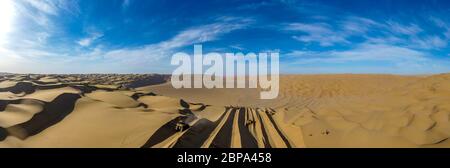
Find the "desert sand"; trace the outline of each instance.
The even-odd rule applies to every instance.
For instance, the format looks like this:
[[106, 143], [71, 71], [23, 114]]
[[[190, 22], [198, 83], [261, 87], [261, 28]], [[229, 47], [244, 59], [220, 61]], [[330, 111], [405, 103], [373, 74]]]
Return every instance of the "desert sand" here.
[[0, 74], [0, 147], [118, 147], [147, 148], [188, 147], [201, 148], [265, 148], [342, 147], [450, 147], [450, 74], [419, 76], [348, 74], [324, 75], [282, 75], [280, 79], [280, 93], [277, 99], [269, 100], [259, 100], [259, 89], [175, 89], [171, 86], [168, 75], [34, 75]]

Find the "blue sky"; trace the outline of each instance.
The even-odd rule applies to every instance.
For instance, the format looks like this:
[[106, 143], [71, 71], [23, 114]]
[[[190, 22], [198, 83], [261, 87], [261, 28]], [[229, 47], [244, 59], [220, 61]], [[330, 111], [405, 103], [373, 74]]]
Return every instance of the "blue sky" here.
[[385, 1], [343, 0], [305, 1], [283, 0], [252, 1], [231, 0], [223, 1], [211, 0], [207, 1], [137, 0], [0, 0], [0, 71], [24, 73], [171, 73], [176, 67], [169, 65], [172, 54], [182, 51], [192, 53], [194, 44], [202, 44], [205, 52], [261, 52], [276, 51], [280, 52], [280, 72], [285, 73], [378, 73], [417, 74], [450, 72], [450, 1], [427, 1], [399, 0]]

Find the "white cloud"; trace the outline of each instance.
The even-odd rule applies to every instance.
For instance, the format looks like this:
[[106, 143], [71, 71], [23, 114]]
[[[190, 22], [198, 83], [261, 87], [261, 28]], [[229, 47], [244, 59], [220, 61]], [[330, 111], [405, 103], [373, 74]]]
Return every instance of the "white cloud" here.
[[322, 63], [342, 63], [350, 61], [390, 61], [394, 62], [401, 61], [414, 61], [419, 62], [427, 59], [425, 53], [407, 48], [395, 46], [379, 44], [374, 44], [367, 43], [356, 46], [354, 49], [339, 51], [326, 51], [322, 52], [308, 51], [299, 50], [293, 51], [285, 55], [288, 56], [295, 57], [295, 64]]
[[15, 24], [14, 28], [11, 32], [11, 37], [8, 41], [8, 43], [0, 46], [0, 57], [2, 61], [1, 67], [0, 69], [4, 71], [23, 72], [33, 69], [37, 72], [44, 67], [49, 67], [46, 61], [65, 59], [63, 54], [54, 51], [59, 49], [47, 45], [48, 39], [59, 32], [57, 25], [53, 23], [52, 17], [58, 17], [64, 12], [64, 14], [74, 14], [78, 12], [78, 6], [77, 1], [71, 0], [28, 0], [24, 1], [11, 1], [14, 3], [15, 17], [15, 22], [20, 24]]
[[346, 39], [344, 35], [333, 30], [331, 26], [329, 24], [323, 23], [314, 23], [310, 24], [300, 23], [291, 23], [285, 27], [285, 30], [293, 31], [297, 31], [305, 33], [307, 35], [295, 35], [291, 37], [299, 41], [309, 43], [313, 42], [317, 42], [322, 46], [331, 46], [335, 44], [349, 43]]
[[[314, 48], [311, 49], [306, 45], [301, 46], [303, 50], [292, 50], [290, 53], [282, 54], [286, 59], [285, 63], [287, 68], [297, 72], [302, 72], [302, 69], [307, 71], [314, 72], [322, 71], [328, 73], [333, 72], [372, 72], [395, 73], [432, 73], [449, 71], [449, 62], [444, 59], [438, 59], [431, 57], [430, 51], [441, 50], [448, 46], [448, 41], [450, 38], [450, 26], [445, 22], [437, 18], [432, 21], [436, 26], [443, 29], [442, 34], [428, 32], [417, 24], [413, 23], [402, 24], [391, 20], [386, 22], [379, 22], [365, 18], [353, 16], [349, 16], [341, 20], [327, 21], [311, 18], [318, 22], [306, 23], [295, 23], [285, 26], [284, 29], [291, 33], [300, 32], [292, 37], [302, 42], [307, 43], [316, 42], [322, 46], [333, 46], [337, 44], [344, 44], [342, 48], [330, 50], [319, 51]], [[340, 71], [335, 65], [345, 65], [345, 68]], [[348, 41], [353, 37], [358, 38], [358, 41]], [[371, 62], [376, 63], [369, 67]], [[382, 62], [387, 64], [380, 64]]]
[[170, 55], [180, 50], [180, 48], [193, 45], [216, 40], [220, 38], [220, 36], [239, 29], [244, 29], [252, 23], [252, 19], [226, 17], [228, 18], [219, 18], [215, 23], [188, 28], [181, 31], [170, 39], [156, 43], [135, 47], [128, 47], [115, 49], [111, 49], [106, 46], [98, 46], [87, 52], [80, 53], [75, 55], [58, 59], [59, 62], [66, 62], [66, 64], [75, 64], [84, 63], [83, 68], [89, 65], [94, 61], [96, 66], [92, 65], [93, 71], [101, 71], [103, 66], [107, 71], [111, 71], [111, 67], [117, 67], [122, 69], [113, 69], [119, 71], [131, 72], [135, 69], [140, 72], [151, 69], [154, 72], [170, 71], [170, 62], [166, 61], [170, 59]]
[[416, 35], [421, 32], [423, 31], [418, 25], [414, 24], [407, 25], [403, 25], [399, 23], [391, 21], [388, 21], [387, 24], [392, 32], [407, 35], [412, 36]]
[[[320, 20], [316, 20], [320, 22], [306, 23], [292, 23], [284, 26], [284, 31], [297, 32], [301, 32], [291, 37], [306, 44], [315, 42], [324, 47], [329, 46], [334, 46], [338, 44], [345, 45], [350, 47], [356, 45], [364, 43], [371, 43], [389, 45], [418, 49], [429, 50], [435, 50], [447, 47], [450, 39], [450, 27], [447, 23], [440, 19], [435, 17], [430, 17], [430, 21], [438, 27], [443, 29], [442, 34], [432, 34], [421, 28], [418, 24], [412, 23], [403, 24], [390, 20], [386, 22], [379, 22], [366, 18], [355, 16], [348, 16], [341, 20], [334, 21], [334, 26], [331, 26], [331, 23], [325, 23]], [[360, 41], [356, 42], [347, 40], [353, 37], [357, 37]]]
[[[8, 39], [8, 44], [0, 46], [6, 48], [13, 48], [13, 46], [17, 47], [19, 43], [20, 44], [27, 41], [34, 41], [35, 43], [39, 43], [42, 45], [36, 45], [36, 47], [43, 46], [51, 36], [55, 34], [55, 32], [59, 32], [58, 26], [52, 22], [51, 17], [59, 16], [63, 12], [73, 13], [78, 11], [78, 5], [76, 1], [70, 0], [28, 0], [26, 1], [12, 1], [14, 8], [14, 22], [16, 23], [10, 33], [12, 38]], [[69, 10], [74, 10], [74, 12], [69, 12]], [[21, 49], [15, 48], [19, 50]]]
[[416, 37], [411, 40], [412, 45], [411, 46], [420, 48], [425, 49], [437, 49], [442, 48], [447, 46], [447, 40], [445, 40], [438, 36], [430, 35], [432, 36], [427, 36], [423, 38], [418, 38]]
[[316, 54], [310, 51], [295, 50], [289, 53], [285, 54], [285, 56], [292, 57], [297, 57], [308, 56]]
[[447, 39], [445, 40], [450, 40], [450, 25], [448, 23], [441, 19], [433, 16], [431, 16], [430, 19], [430, 21], [436, 25], [438, 27], [442, 29], [443, 29], [443, 36]]
[[104, 55], [108, 58], [123, 58], [124, 60], [128, 60], [131, 58], [140, 59], [145, 58], [151, 60], [157, 60], [163, 57], [166, 57], [170, 54], [175, 52], [179, 48], [200, 43], [216, 40], [222, 35], [230, 32], [235, 30], [242, 29], [246, 27], [250, 24], [249, 20], [245, 19], [235, 19], [231, 20], [228, 18], [223, 22], [219, 22], [205, 25], [189, 28], [180, 32], [175, 36], [168, 40], [160, 42], [155, 44], [151, 44], [136, 48], [128, 48], [109, 51]]
[[342, 21], [341, 20], [340, 26], [342, 27], [343, 31], [346, 35], [346, 36], [353, 35], [364, 35], [364, 33], [366, 33], [370, 30], [375, 28], [379, 28], [383, 27], [383, 25], [373, 20], [366, 18], [354, 16], [350, 16]]
[[330, 54], [345, 60], [372, 60], [376, 61], [383, 60], [387, 61], [402, 60], [423, 60], [425, 54], [421, 52], [407, 48], [397, 46], [393, 46], [381, 44], [363, 44], [352, 50], [346, 51], [335, 51]]
[[447, 23], [441, 19], [434, 16], [430, 16], [429, 19], [432, 23], [434, 23], [437, 27], [446, 28], [448, 27]]
[[[0, 47], [0, 58], [5, 61], [0, 62], [0, 71], [26, 72], [43, 73], [56, 72], [60, 73], [71, 72], [141, 72], [150, 70], [154, 72], [167, 72], [170, 68], [170, 63], [163, 62], [171, 57], [169, 56], [183, 47], [206, 42], [217, 40], [223, 35], [235, 30], [247, 28], [254, 21], [248, 18], [226, 17], [217, 18], [214, 23], [188, 28], [181, 31], [173, 37], [163, 41], [156, 43], [144, 45], [137, 47], [113, 48], [99, 44], [93, 43], [104, 35], [95, 29], [85, 28], [88, 36], [76, 42], [81, 46], [86, 46], [81, 49], [74, 48], [69, 54], [52, 49], [48, 49], [45, 41], [50, 35], [48, 31], [25, 38], [20, 38], [20, 45], [5, 47]], [[70, 64], [74, 66], [62, 66]], [[27, 68], [17, 68], [26, 66]], [[87, 46], [94, 46], [93, 48]]]
[[84, 38], [76, 42], [80, 45], [84, 47], [90, 46], [91, 44], [91, 43], [100, 38], [103, 37], [103, 33], [97, 32], [93, 32], [95, 33], [91, 33], [89, 37]]
[[57, 15], [57, 10], [58, 10], [54, 3], [55, 1], [51, 2], [53, 1], [39, 0], [26, 0], [28, 1], [24, 1], [36, 9], [47, 14], [56, 15]]
[[330, 25], [325, 23], [315, 23], [311, 24], [299, 23], [291, 23], [284, 29], [289, 30], [300, 31], [312, 34], [321, 34], [319, 33], [325, 34], [329, 34], [333, 32], [330, 29]]
[[238, 45], [230, 45], [229, 47], [234, 49], [241, 50], [245, 50], [244, 46], [243, 48], [242, 45], [236, 44]]
[[12, 0], [4, 0], [0, 1], [0, 47], [5, 44], [8, 43], [9, 39], [9, 35], [14, 29], [14, 25], [13, 27], [14, 21], [15, 16], [16, 18], [16, 12], [17, 12]]
[[77, 15], [79, 12], [78, 1], [74, 0], [26, 0], [24, 1], [15, 1], [16, 6], [20, 12], [21, 16], [28, 19], [41, 27], [46, 28], [53, 26], [50, 18], [48, 17], [60, 16], [63, 11], [66, 14]]

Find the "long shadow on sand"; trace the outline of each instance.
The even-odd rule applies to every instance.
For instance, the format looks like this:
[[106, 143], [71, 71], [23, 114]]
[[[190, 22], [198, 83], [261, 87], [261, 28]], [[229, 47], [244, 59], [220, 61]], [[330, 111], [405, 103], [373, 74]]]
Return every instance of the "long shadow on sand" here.
[[165, 140], [179, 131], [175, 129], [178, 122], [183, 120], [187, 118], [187, 116], [180, 116], [172, 120], [165, 124], [156, 131], [147, 141], [141, 148], [149, 148]]
[[247, 127], [246, 120], [245, 121], [246, 109], [244, 108], [240, 108], [239, 110], [238, 125], [241, 141], [242, 148], [258, 148], [258, 145], [256, 140]]
[[222, 115], [217, 121], [213, 122], [209, 120], [205, 119], [201, 119], [198, 121], [179, 138], [177, 142], [173, 147], [176, 148], [200, 148], [212, 133], [214, 130], [224, 118], [229, 109], [230, 108], [226, 108], [224, 113]]
[[285, 143], [288, 148], [292, 148], [292, 147], [285, 135], [284, 135], [274, 120], [271, 114], [269, 113], [273, 112], [271, 113], [275, 112], [272, 108], [271, 111], [266, 111], [266, 113], [268, 117], [275, 129], [282, 139], [284, 143]]
[[[206, 119], [200, 119], [192, 126], [181, 136], [173, 147], [176, 148], [200, 148], [224, 117], [226, 113], [225, 112], [217, 121], [213, 122]], [[165, 140], [171, 136], [178, 132], [175, 128], [177, 123], [181, 120], [187, 120], [189, 116], [180, 116], [170, 121], [158, 129], [141, 148], [148, 148], [153, 146]], [[226, 108], [226, 112], [227, 112], [229, 108]]]
[[58, 96], [54, 101], [50, 102], [45, 102], [44, 109], [40, 112], [34, 115], [31, 119], [26, 122], [7, 128], [8, 132], [12, 135], [17, 137], [21, 139], [26, 139], [27, 137], [35, 135], [39, 133], [49, 127], [56, 124], [62, 120], [74, 110], [75, 104], [76, 102], [81, 96], [77, 94], [65, 93]]
[[8, 135], [8, 133], [5, 128], [0, 127], [0, 141], [3, 141], [5, 138], [6, 140], [6, 138]]
[[217, 134], [213, 140], [210, 146], [210, 148], [229, 148], [231, 147], [231, 143], [233, 123], [234, 117], [237, 110], [237, 108], [233, 108], [231, 111], [229, 116], [223, 126]]
[[8, 92], [8, 91], [12, 93], [17, 94], [24, 92], [27, 94], [30, 94], [35, 92], [36, 88], [36, 86], [31, 83], [27, 82], [18, 82], [17, 84], [11, 87], [5, 88], [0, 88], [0, 92]]
[[4, 111], [6, 109], [7, 105], [12, 104], [20, 104], [22, 100], [0, 100], [0, 112]]
[[10, 92], [16, 94], [24, 93], [27, 94], [31, 94], [35, 92], [37, 90], [45, 90], [61, 88], [69, 86], [66, 84], [47, 85], [36, 85], [32, 83], [28, 82], [18, 82], [17, 84], [11, 87], [5, 88], [0, 88], [0, 92]]

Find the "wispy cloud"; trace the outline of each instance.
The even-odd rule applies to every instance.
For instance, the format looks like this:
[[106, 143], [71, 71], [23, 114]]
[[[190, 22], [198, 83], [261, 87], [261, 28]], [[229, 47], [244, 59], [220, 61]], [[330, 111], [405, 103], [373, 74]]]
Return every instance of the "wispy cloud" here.
[[321, 52], [313, 51], [295, 50], [285, 55], [297, 58], [296, 64], [304, 64], [316, 62], [338, 63], [350, 61], [399, 61], [403, 60], [416, 61], [421, 61], [425, 60], [425, 53], [407, 48], [395, 46], [379, 44], [371, 44], [369, 43], [365, 44], [361, 44], [354, 48], [349, 50], [335, 51], [325, 51]]
[[[75, 46], [70, 53], [63, 53], [45, 48], [46, 39], [52, 35], [48, 31], [44, 31], [34, 36], [36, 38], [41, 40], [23, 38], [19, 38], [22, 42], [20, 46], [12, 46], [8, 48], [0, 48], [0, 55], [8, 55], [7, 63], [10, 68], [14, 65], [31, 65], [27, 67], [32, 67], [39, 68], [34, 65], [52, 65], [45, 68], [48, 70], [34, 70], [34, 72], [51, 71], [47, 69], [53, 68], [57, 69], [62, 67], [58, 64], [63, 64], [80, 65], [76, 67], [90, 67], [94, 73], [96, 68], [101, 69], [100, 67], [111, 70], [111, 66], [127, 67], [131, 69], [130, 65], [144, 69], [148, 69], [152, 67], [158, 66], [158, 68], [166, 68], [171, 67], [169, 63], [161, 63], [162, 59], [167, 59], [172, 54], [180, 50], [181, 48], [195, 44], [218, 40], [221, 36], [236, 30], [244, 29], [253, 23], [253, 19], [247, 18], [226, 16], [214, 19], [212, 23], [186, 28], [167, 40], [135, 47], [127, 47], [117, 48], [106, 44], [102, 44], [99, 40], [104, 34], [97, 29], [91, 29], [87, 28], [86, 32], [87, 36], [74, 42], [84, 48], [77, 51]], [[53, 9], [54, 5], [46, 4], [44, 6], [43, 1], [34, 4], [33, 8], [39, 9], [42, 16], [58, 14], [54, 12], [59, 10]], [[0, 70], [7, 68], [5, 64]], [[22, 69], [19, 71], [26, 71], [30, 69]], [[30, 44], [25, 47], [25, 43]], [[91, 63], [95, 61], [95, 66]], [[122, 70], [127, 72], [127, 69]]]
[[443, 30], [443, 32], [442, 30], [444, 36], [448, 41], [450, 38], [450, 24], [439, 18], [432, 16], [429, 18], [431, 22], [435, 24], [435, 25]]
[[355, 16], [346, 16], [344, 20], [340, 21], [337, 25], [343, 30], [341, 31], [347, 35], [345, 36], [352, 35], [364, 35], [372, 29], [379, 28], [383, 28], [381, 27], [385, 26], [371, 19]]
[[103, 33], [99, 32], [93, 32], [89, 34], [89, 37], [84, 38], [76, 42], [81, 46], [86, 47], [91, 45], [92, 43], [93, 42], [98, 39], [102, 37], [103, 37]]
[[78, 1], [74, 0], [27, 0], [25, 1], [15, 1], [16, 6], [22, 16], [28, 18], [28, 19], [42, 27], [52, 26], [51, 19], [48, 18], [54, 16], [59, 16], [62, 12], [66, 12], [66, 14], [77, 15], [79, 12]]
[[10, 33], [11, 38], [5, 43], [0, 45], [0, 57], [2, 62], [0, 70], [7, 69], [14, 69], [17, 71], [27, 72], [33, 68], [38, 69], [48, 64], [42, 62], [42, 60], [58, 59], [62, 54], [52, 51], [55, 49], [48, 46], [48, 39], [55, 35], [59, 30], [57, 26], [53, 21], [52, 18], [61, 16], [62, 13], [70, 15], [77, 14], [79, 11], [77, 1], [71, 0], [27, 0], [25, 1], [10, 1], [14, 5], [9, 9], [14, 11], [14, 18], [15, 22], [20, 21], [21, 24], [15, 24]]
[[[433, 17], [431, 19], [437, 26], [443, 28], [444, 30], [442, 34], [431, 34], [426, 32], [422, 27], [417, 24], [413, 23], [402, 24], [391, 20], [384, 22], [378, 22], [371, 19], [355, 16], [348, 16], [343, 19], [328, 23], [321, 20], [316, 20], [319, 22], [305, 23], [291, 23], [284, 27], [284, 31], [299, 32], [301, 33], [291, 37], [299, 41], [307, 44], [316, 43], [322, 46], [333, 46], [337, 45], [346, 46], [353, 46], [365, 43], [373, 43], [383, 45], [388, 45], [416, 49], [435, 50], [447, 47], [448, 43], [447, 41], [450, 40], [450, 26], [447, 26], [447, 23], [437, 18]], [[351, 38], [359, 38], [359, 41], [352, 41]]]
[[297, 31], [305, 33], [307, 35], [297, 35], [291, 36], [295, 39], [299, 41], [308, 43], [313, 42], [317, 42], [322, 46], [331, 46], [338, 43], [349, 43], [342, 34], [336, 32], [332, 30], [332, 28], [329, 24], [323, 23], [303, 24], [305, 23], [292, 23], [288, 25], [287, 25], [285, 29], [291, 31]]
[[421, 32], [424, 31], [419, 26], [415, 24], [403, 25], [397, 22], [389, 21], [387, 23], [388, 28], [392, 31], [392, 32], [407, 35], [412, 36], [416, 35]]
[[201, 43], [219, 40], [221, 36], [233, 31], [246, 28], [254, 21], [251, 19], [245, 18], [225, 17], [227, 18], [222, 17], [215, 20], [217, 22], [188, 28], [179, 32], [171, 38], [156, 43], [144, 45], [136, 47], [127, 47], [123, 48], [109, 49], [108, 46], [98, 46], [89, 51], [80, 53], [75, 56], [71, 56], [64, 59], [65, 62], [77, 63], [84, 62], [91, 62], [95, 60], [97, 67], [111, 65], [131, 68], [128, 70], [134, 69], [129, 67], [137, 67], [141, 69], [152, 69], [155, 71], [158, 69], [170, 68], [170, 62], [165, 62], [169, 59], [171, 55], [180, 50], [181, 48]]
[[235, 44], [237, 45], [231, 45], [228, 47], [238, 50], [245, 50], [245, 48], [241, 45], [239, 44]]
[[36, 9], [47, 14], [56, 15], [57, 15], [57, 11], [58, 9], [55, 2], [57, 1], [52, 1], [34, 0], [26, 0], [28, 1], [24, 1]]
[[126, 58], [128, 61], [130, 58], [135, 58], [140, 59], [144, 58], [152, 60], [157, 60], [163, 57], [167, 57], [170, 54], [175, 52], [179, 48], [199, 43], [202, 43], [210, 41], [217, 40], [220, 36], [235, 30], [246, 28], [250, 24], [252, 23], [252, 20], [247, 18], [221, 18], [218, 22], [210, 24], [193, 27], [187, 29], [180, 32], [176, 35], [168, 40], [159, 42], [160, 43], [151, 44], [136, 48], [127, 48], [109, 51], [105, 55], [106, 57], [111, 58]]
[[[307, 66], [310, 65], [321, 65], [317, 68], [325, 68], [325, 64], [346, 65], [353, 62], [365, 63], [376, 62], [384, 62], [391, 65], [378, 65], [378, 68], [385, 68], [386, 72], [408, 72], [405, 68], [410, 70], [416, 68], [425, 71], [433, 65], [442, 65], [439, 60], [430, 59], [430, 51], [439, 49], [447, 46], [447, 40], [438, 35], [423, 33], [425, 30], [416, 24], [401, 24], [392, 20], [385, 22], [379, 22], [365, 18], [353, 16], [349, 16], [342, 20], [336, 21], [333, 25], [321, 22], [304, 24], [300, 23], [291, 24], [284, 30], [293, 31], [299, 31], [305, 33], [296, 36], [296, 39], [305, 43], [317, 42], [320, 46], [333, 46], [339, 44], [344, 47], [339, 49], [325, 50], [305, 49], [292, 51], [283, 55], [289, 60], [286, 64]], [[436, 24], [445, 27], [445, 22], [436, 22]], [[352, 41], [348, 39], [358, 37], [360, 41]], [[391, 66], [397, 67], [397, 70]], [[374, 67], [366, 67], [369, 69]]]
[[[167, 4], [155, 8], [164, 8], [157, 12], [147, 12], [152, 3], [142, 2], [146, 7], [133, 8], [136, 12], [127, 11], [138, 4], [131, 0], [120, 0], [116, 3], [99, 4], [88, 1], [78, 4], [78, 0], [14, 0], [14, 27], [6, 34], [0, 34], [0, 39], [10, 38], [0, 43], [0, 69], [13, 69], [14, 65], [27, 66], [23, 71], [31, 69], [47, 69], [54, 68], [57, 72], [61, 66], [57, 63], [62, 63], [91, 68], [93, 72], [99, 67], [103, 67], [105, 71], [114, 71], [118, 68], [123, 68], [123, 72], [130, 72], [125, 68], [151, 69], [170, 65], [165, 63], [173, 53], [186, 50], [188, 46], [209, 42], [208, 50], [212, 48], [225, 52], [230, 49], [258, 52], [265, 49], [278, 48], [285, 63], [307, 65], [315, 63], [328, 63], [340, 66], [352, 62], [366, 63], [380, 61], [391, 64], [408, 66], [419, 65], [423, 62], [441, 61], [448, 58], [448, 42], [450, 38], [450, 29], [449, 18], [443, 15], [427, 13], [409, 18], [390, 13], [385, 15], [381, 12], [374, 15], [342, 5], [330, 6], [320, 2], [284, 1], [277, 0], [242, 3], [237, 3], [236, 8], [216, 12], [204, 11], [199, 12], [189, 11], [190, 3], [185, 3], [176, 9], [186, 9], [183, 14], [189, 14], [189, 19], [177, 12], [173, 13]], [[104, 15], [104, 10], [89, 9], [96, 5], [103, 5], [117, 9], [119, 13]], [[267, 8], [279, 9], [278, 13], [260, 13]], [[151, 22], [147, 20], [165, 20], [173, 18], [173, 22]], [[222, 2], [214, 2], [210, 5], [223, 6]], [[229, 32], [249, 29], [235, 34]], [[89, 27], [99, 28], [90, 31]], [[119, 29], [117, 25], [126, 27]], [[376, 64], [382, 68], [384, 64]], [[437, 56], [440, 60], [434, 60]], [[224, 16], [218, 18], [213, 16]], [[225, 46], [214, 46], [216, 44]], [[81, 11], [79, 5], [83, 7]]]
[[[291, 69], [294, 67], [299, 71], [321, 73], [347, 73], [351, 72], [368, 73], [378, 72], [379, 73], [397, 73], [401, 74], [428, 73], [435, 73], [444, 72], [449, 70], [448, 66], [450, 62], [443, 60], [437, 60], [429, 58], [429, 54], [425, 52], [403, 47], [388, 45], [366, 43], [359, 45], [352, 49], [336, 51], [337, 50], [328, 51], [295, 50], [284, 55], [292, 61], [285, 62], [285, 69]], [[344, 65], [341, 69], [335, 67], [339, 65]]]

